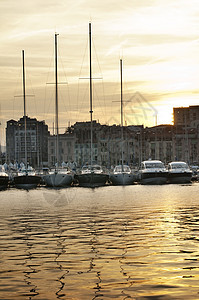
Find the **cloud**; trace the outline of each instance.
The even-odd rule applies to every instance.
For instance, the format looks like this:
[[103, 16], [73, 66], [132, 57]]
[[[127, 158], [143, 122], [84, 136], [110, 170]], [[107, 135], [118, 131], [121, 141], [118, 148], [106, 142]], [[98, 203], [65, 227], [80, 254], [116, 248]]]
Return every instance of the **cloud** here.
[[[17, 91], [21, 89], [21, 49], [25, 50], [27, 82], [27, 88], [33, 87], [35, 97], [34, 104], [30, 104], [28, 111], [36, 117], [41, 118], [45, 117], [48, 122], [53, 119], [54, 100], [53, 85], [47, 92], [46, 81], [54, 82], [54, 34], [56, 30], [59, 34], [58, 44], [59, 52], [59, 80], [68, 82], [68, 88], [61, 87], [61, 93], [64, 100], [60, 99], [60, 106], [62, 111], [71, 111], [67, 115], [63, 113], [60, 120], [63, 125], [69, 118], [72, 122], [89, 117], [87, 106], [88, 102], [88, 82], [79, 81], [80, 74], [85, 77], [89, 75], [88, 62], [88, 22], [92, 20], [92, 42], [93, 76], [104, 78], [101, 82], [94, 82], [94, 91], [99, 94], [94, 97], [95, 113], [104, 123], [115, 111], [112, 104], [112, 99], [120, 99], [120, 83], [119, 60], [122, 56], [124, 63], [124, 94], [125, 100], [137, 91], [141, 93], [154, 105], [158, 105], [167, 98], [177, 101], [185, 95], [191, 98], [197, 96], [198, 60], [198, 35], [199, 21], [197, 17], [199, 9], [199, 2], [195, 0], [169, 0], [165, 1], [147, 0], [118, 1], [70, 0], [28, 1], [0, 0], [1, 33], [0, 40], [1, 45], [0, 54], [0, 81], [2, 109], [7, 113], [2, 116], [8, 118], [13, 117], [13, 98]], [[15, 103], [14, 114], [16, 118], [20, 117], [21, 107]]]

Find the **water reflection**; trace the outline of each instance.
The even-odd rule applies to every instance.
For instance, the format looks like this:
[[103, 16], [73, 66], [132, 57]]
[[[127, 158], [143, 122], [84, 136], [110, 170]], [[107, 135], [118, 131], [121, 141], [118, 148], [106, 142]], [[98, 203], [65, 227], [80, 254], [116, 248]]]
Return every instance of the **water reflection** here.
[[57, 244], [55, 256], [55, 260], [54, 261], [56, 262], [57, 266], [61, 273], [61, 276], [58, 276], [57, 281], [58, 281], [60, 286], [56, 292], [57, 299], [60, 299], [65, 296], [65, 293], [63, 291], [65, 284], [64, 280], [66, 275], [69, 271], [64, 269], [61, 262], [62, 258], [62, 255], [64, 255], [66, 251], [65, 250], [65, 237], [63, 236], [64, 230], [62, 227], [62, 222], [61, 218], [59, 218], [56, 225], [57, 232], [53, 234], [53, 238], [55, 239]]
[[1, 299], [108, 299], [198, 299], [199, 256], [198, 243], [199, 220], [198, 185], [194, 184], [190, 186], [149, 187], [143, 186], [113, 187], [91, 190], [78, 188], [54, 190], [46, 189], [27, 191], [5, 191], [0, 194], [0, 291]]
[[[34, 261], [35, 257], [34, 256], [34, 237], [32, 233], [33, 229], [31, 223], [28, 216], [24, 216], [20, 215], [16, 216], [13, 218], [8, 219], [7, 227], [10, 232], [10, 238], [7, 251], [6, 260], [8, 261], [8, 265], [13, 265], [16, 273], [20, 273], [24, 275], [24, 279], [25, 286], [21, 280], [20, 285], [22, 289], [20, 293], [21, 297], [25, 296], [29, 296], [29, 299], [31, 299], [39, 294], [37, 290], [37, 284], [35, 284], [32, 275], [39, 272], [37, 269], [38, 265]], [[18, 278], [13, 277], [13, 281], [17, 283]], [[17, 252], [15, 247], [17, 246]]]

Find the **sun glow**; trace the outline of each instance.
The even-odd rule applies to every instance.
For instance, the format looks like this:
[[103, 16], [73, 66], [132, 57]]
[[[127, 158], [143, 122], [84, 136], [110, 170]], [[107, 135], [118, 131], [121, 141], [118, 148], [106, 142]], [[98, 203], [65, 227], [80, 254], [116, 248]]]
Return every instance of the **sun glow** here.
[[[199, 40], [198, 36], [199, 20], [196, 16], [199, 6], [199, 2], [195, 0], [175, 0], [151, 1], [147, 0], [130, 2], [126, 0], [118, 2], [108, 1], [94, 1], [89, 7], [89, 14], [85, 9], [86, 1], [77, 1], [66, 10], [66, 3], [59, 1], [56, 5], [37, 1], [29, 3], [21, 0], [15, 2], [11, 0], [12, 6], [5, 1], [0, 1], [1, 16], [2, 20], [1, 24], [2, 34], [0, 38], [1, 42], [0, 64], [1, 100], [2, 119], [0, 124], [6, 124], [7, 120], [13, 118], [13, 104], [11, 100], [15, 94], [18, 73], [21, 69], [21, 49], [25, 49], [26, 53], [28, 73], [34, 88], [37, 106], [32, 116], [43, 119], [49, 120], [51, 116], [49, 111], [48, 117], [42, 109], [47, 101], [45, 97], [45, 86], [54, 48], [53, 39], [55, 31], [59, 33], [59, 50], [62, 55], [62, 59], [70, 92], [71, 105], [67, 94], [63, 95], [64, 101], [60, 105], [60, 112], [71, 111], [70, 114], [61, 113], [60, 120], [62, 124], [70, 122], [83, 121], [85, 117], [80, 108], [77, 98], [78, 82], [79, 74], [88, 39], [88, 30], [89, 15], [92, 21], [92, 34], [102, 74], [104, 85], [104, 95], [98, 98], [94, 97], [94, 112], [97, 118], [103, 123], [112, 118], [119, 121], [119, 106], [114, 109], [111, 105], [116, 92], [119, 101], [119, 59], [123, 58], [124, 97], [127, 101], [134, 93], [139, 92], [155, 110], [150, 112], [150, 107], [142, 108], [143, 121], [140, 120], [140, 111], [130, 107], [130, 112], [126, 111], [126, 117], [127, 123], [139, 121], [147, 126], [154, 125], [157, 116], [157, 123], [172, 123], [173, 107], [194, 105], [198, 105], [199, 51]], [[107, 112], [106, 118], [98, 115], [100, 109]], [[93, 76], [97, 76], [95, 69], [93, 67]], [[21, 117], [19, 113], [15, 118]], [[153, 114], [157, 109], [157, 115]], [[115, 87], [118, 83], [117, 92]], [[152, 113], [149, 119], [149, 112]], [[18, 9], [23, 6], [23, 10]], [[80, 110], [77, 114], [75, 110]], [[81, 98], [85, 97], [81, 94]]]

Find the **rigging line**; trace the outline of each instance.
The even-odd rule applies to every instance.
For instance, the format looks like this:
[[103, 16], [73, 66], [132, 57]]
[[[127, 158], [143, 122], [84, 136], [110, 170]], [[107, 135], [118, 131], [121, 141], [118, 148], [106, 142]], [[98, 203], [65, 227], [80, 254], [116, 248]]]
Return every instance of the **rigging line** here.
[[[78, 80], [78, 84], [77, 99], [77, 112], [76, 119], [79, 119], [79, 116], [78, 115], [80, 114], [79, 109], [79, 105], [80, 89], [80, 79], [82, 72], [83, 67], [86, 55], [88, 51], [88, 37], [87, 40], [86, 45], [85, 47], [82, 61], [79, 74]], [[83, 105], [82, 101], [81, 100], [81, 105]]]
[[[66, 79], [67, 79], [67, 76], [65, 70], [63, 61], [62, 57], [60, 53], [61, 53], [59, 49], [58, 50], [58, 56], [61, 63], [62, 68], [62, 72], [63, 72]], [[60, 47], [59, 46], [59, 48], [60, 48]], [[60, 69], [60, 68], [59, 67], [59, 69]]]
[[[104, 114], [103, 106], [100, 102], [100, 97], [98, 96], [97, 89], [95, 85], [93, 85], [95, 94], [96, 96], [97, 101], [96, 101], [98, 104], [98, 109], [101, 109], [102, 115], [104, 117], [106, 117], [105, 112]], [[94, 106], [97, 108], [97, 105]]]
[[95, 55], [96, 57], [97, 63], [100, 73], [100, 74], [102, 78], [102, 88], [103, 94], [102, 92], [103, 98], [104, 105], [103, 103], [104, 112], [103, 114], [106, 120], [107, 116], [107, 111], [106, 106], [105, 95], [105, 91], [103, 78], [102, 71], [99, 61], [98, 55], [96, 49], [93, 37], [92, 38], [92, 43], [94, 50]]
[[[82, 115], [86, 111], [84, 110], [89, 111], [89, 107], [87, 107], [88, 101], [84, 100], [89, 97], [89, 89], [87, 84], [85, 84], [83, 90], [82, 88], [81, 97], [81, 101], [79, 101], [78, 106], [79, 104], [77, 111], [77, 117], [76, 115], [77, 120], [81, 121], [86, 121], [85, 120], [84, 114], [83, 116], [83, 120], [82, 119]], [[86, 102], [86, 106], [85, 104]]]
[[78, 107], [79, 91], [80, 87], [79, 89], [79, 81], [78, 79], [77, 90], [77, 96], [76, 100], [77, 106], [76, 119], [77, 120], [79, 110]]
[[[68, 114], [68, 119], [71, 119], [71, 105], [70, 90], [69, 86], [66, 80], [67, 88], [67, 93], [68, 97], [67, 98], [67, 102], [69, 107], [67, 110], [67, 106], [64, 100], [62, 100], [66, 98], [65, 97], [63, 91], [59, 90], [60, 95], [60, 99], [61, 99], [64, 106], [65, 110]], [[59, 50], [58, 49], [59, 59], [60, 60], [63, 72], [66, 79], [67, 81], [67, 76], [65, 71], [63, 62], [62, 57]]]
[[[15, 110], [15, 100], [16, 96], [14, 95], [19, 94], [18, 91], [20, 90], [21, 93], [21, 89], [22, 75], [22, 71], [21, 69], [18, 71], [18, 75], [16, 84], [15, 91], [13, 97], [13, 119], [17, 118]], [[17, 113], [21, 112], [22, 110], [22, 102], [19, 102], [19, 110], [18, 108]]]
[[14, 95], [20, 94], [18, 92], [20, 86], [21, 88], [22, 75], [22, 71], [19, 71], [18, 73], [17, 82], [16, 80], [16, 85], [14, 93]]
[[44, 121], [46, 117], [46, 111], [45, 110], [46, 104], [47, 92], [47, 88], [45, 84], [45, 89], [44, 94], [45, 92], [44, 97], [44, 101], [43, 106], [44, 104], [43, 108], [44, 116]]
[[[37, 114], [37, 110], [35, 98], [35, 94], [32, 83], [32, 80], [29, 74], [30, 74], [30, 68], [28, 65], [26, 68], [27, 72], [26, 70], [26, 75], [27, 81], [26, 79], [27, 85], [28, 86], [30, 86], [29, 90], [31, 90], [33, 95], [34, 99], [35, 112], [32, 114]], [[27, 114], [28, 116], [28, 111], [30, 112], [31, 104], [33, 104], [29, 101], [27, 102], [29, 109], [29, 110], [27, 110]], [[29, 95], [27, 94], [27, 96], [31, 96]]]
[[[47, 74], [47, 78], [46, 82], [49, 82], [49, 78], [53, 71], [52, 72], [52, 68], [54, 71], [54, 65], [53, 67], [54, 59], [54, 49], [52, 52], [50, 64]], [[47, 94], [47, 83], [45, 86], [45, 93], [44, 108], [44, 120], [46, 117], [46, 110]]]
[[[85, 100], [87, 96], [88, 98], [88, 90], [89, 92], [87, 85], [85, 85], [85, 87], [82, 92], [82, 95], [80, 105], [78, 108], [77, 115], [78, 113], [78, 117], [77, 120], [81, 119], [79, 120], [82, 121], [80, 120], [84, 121], [85, 121], [84, 114], [86, 109], [87, 110], [89, 111], [89, 107], [87, 107], [87, 101]], [[86, 105], [85, 107], [85, 103], [86, 101]], [[83, 117], [83, 120], [82, 119]]]
[[81, 76], [81, 75], [84, 63], [85, 58], [87, 53], [88, 47], [88, 38], [87, 41], [85, 48], [83, 57], [81, 65], [79, 75], [79, 79]]
[[[112, 117], [115, 121], [117, 118], [117, 117], [119, 110], [119, 105], [118, 107], [112, 102], [120, 102], [120, 82], [120, 78], [119, 74], [117, 74], [117, 78], [112, 82], [110, 82], [111, 88], [108, 88], [111, 90], [110, 95], [110, 101], [111, 101], [109, 105], [110, 109], [110, 118], [108, 119], [112, 119]], [[112, 100], [114, 99], [119, 99], [119, 100]]]
[[[50, 107], [52, 107], [54, 103], [54, 90], [53, 90], [48, 98], [49, 99], [48, 104], [48, 106], [46, 112], [44, 120], [45, 119], [46, 121], [46, 118], [52, 119], [53, 118], [53, 123], [54, 121], [54, 113], [50, 111]], [[52, 116], [53, 114], [53, 117]]]
[[63, 104], [65, 111], [64, 111], [60, 109], [61, 105], [59, 105], [59, 111], [62, 111], [58, 113], [61, 115], [62, 113], [66, 113], [68, 116], [69, 119], [70, 117], [70, 109], [72, 108], [68, 109], [67, 108], [66, 104], [64, 100], [66, 98], [65, 93], [61, 90], [59, 90], [59, 100], [62, 100], [58, 102], [60, 103], [59, 104], [63, 103]]
[[102, 86], [103, 94], [104, 106], [103, 107], [105, 108], [104, 117], [105, 115], [105, 120], [107, 120], [107, 109], [106, 104], [105, 91], [105, 87], [103, 79], [102, 82]]

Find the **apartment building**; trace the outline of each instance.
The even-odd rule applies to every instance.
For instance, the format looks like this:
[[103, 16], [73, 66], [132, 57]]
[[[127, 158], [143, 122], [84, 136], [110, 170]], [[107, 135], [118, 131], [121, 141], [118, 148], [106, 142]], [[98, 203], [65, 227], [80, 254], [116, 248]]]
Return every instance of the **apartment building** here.
[[12, 163], [16, 162], [20, 163], [21, 162], [25, 162], [25, 117], [26, 119], [26, 140], [27, 158], [27, 162], [34, 167], [40, 167], [48, 164], [48, 140], [49, 134], [48, 127], [44, 121], [39, 121], [35, 118], [30, 118], [26, 116], [17, 121], [15, 120], [11, 120], [7, 121], [6, 134], [6, 158], [7, 162], [12, 162]]

